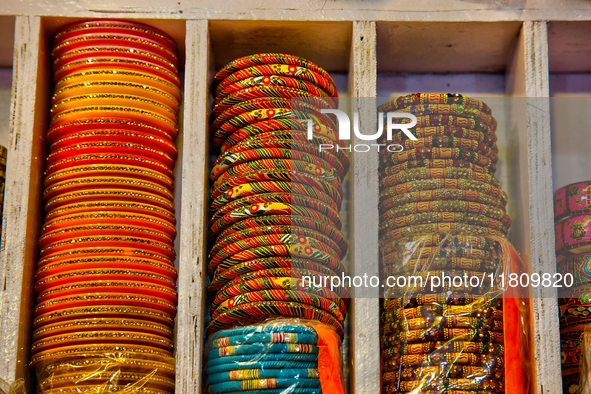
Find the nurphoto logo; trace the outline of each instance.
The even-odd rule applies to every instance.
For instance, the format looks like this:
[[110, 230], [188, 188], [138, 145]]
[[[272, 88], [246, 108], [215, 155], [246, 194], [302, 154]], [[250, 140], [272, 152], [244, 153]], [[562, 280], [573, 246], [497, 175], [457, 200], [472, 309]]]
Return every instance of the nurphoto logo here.
[[[362, 134], [359, 125], [359, 113], [355, 112], [353, 116], [353, 130], [354, 134], [359, 140], [368, 141], [378, 141], [382, 136], [384, 129], [384, 117], [386, 120], [386, 140], [391, 142], [393, 133], [396, 130], [402, 131], [410, 140], [418, 140], [409, 130], [417, 124], [417, 118], [413, 114], [405, 113], [388, 112], [385, 117], [383, 112], [378, 112], [378, 129], [376, 133], [372, 134]], [[342, 150], [358, 152], [367, 152], [376, 147], [379, 152], [382, 147], [393, 153], [404, 151], [403, 145], [395, 144], [373, 143], [375, 144], [355, 144], [345, 147], [332, 144], [319, 144], [319, 151], [336, 149], [336, 151]], [[334, 109], [321, 109], [321, 114], [332, 114], [336, 116], [338, 121], [338, 129], [339, 139], [344, 141], [351, 140], [351, 122], [348, 115], [342, 111]], [[313, 119], [307, 119], [307, 137], [310, 141], [313, 137]], [[393, 123], [393, 119], [410, 119], [410, 123]]]

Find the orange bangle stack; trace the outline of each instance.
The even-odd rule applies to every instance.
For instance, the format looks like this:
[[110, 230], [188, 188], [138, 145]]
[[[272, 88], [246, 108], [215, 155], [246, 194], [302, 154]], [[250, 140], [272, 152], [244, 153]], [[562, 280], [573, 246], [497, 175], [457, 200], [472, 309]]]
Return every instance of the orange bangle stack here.
[[177, 118], [181, 97], [175, 42], [167, 35], [154, 28], [134, 22], [111, 20], [94, 20], [71, 24], [59, 31], [55, 37], [52, 50], [55, 91], [52, 98], [50, 127], [46, 139], [50, 145], [46, 164], [44, 197], [46, 217], [39, 242], [40, 253], [35, 284], [37, 303], [34, 313], [34, 327], [31, 362], [37, 372], [42, 393], [91, 392], [108, 386], [110, 391], [138, 387], [140, 393], [174, 393], [173, 325], [177, 302], [174, 240], [176, 235], [173, 195], [173, 173], [177, 152], [174, 140], [177, 134]]

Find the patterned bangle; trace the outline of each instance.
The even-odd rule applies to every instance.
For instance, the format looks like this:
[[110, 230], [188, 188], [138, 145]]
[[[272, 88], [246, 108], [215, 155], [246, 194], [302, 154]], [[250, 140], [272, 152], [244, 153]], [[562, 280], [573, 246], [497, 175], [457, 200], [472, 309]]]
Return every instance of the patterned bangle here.
[[[443, 197], [438, 197], [442, 194], [447, 195], [447, 191], [454, 190], [458, 193], [468, 194], [477, 193], [485, 198], [493, 198], [500, 201], [499, 207], [504, 207], [508, 201], [508, 197], [503, 190], [490, 184], [475, 180], [439, 178], [425, 179], [412, 181], [405, 183], [401, 183], [394, 186], [386, 187], [382, 187], [380, 191], [380, 200], [385, 204], [387, 199], [391, 199], [393, 204], [399, 201], [395, 199], [400, 197], [403, 203], [406, 198], [404, 195], [413, 193], [426, 192], [426, 197], [431, 196], [437, 197], [437, 199], [446, 199]], [[410, 203], [421, 199], [408, 201]], [[497, 205], [493, 203], [489, 205]]]
[[483, 102], [470, 97], [455, 93], [438, 94], [434, 93], [414, 93], [407, 95], [398, 97], [383, 104], [379, 107], [379, 111], [388, 112], [414, 105], [431, 104], [453, 104], [462, 105], [469, 108], [474, 108], [488, 115], [492, 114], [492, 111], [488, 105]]
[[504, 369], [504, 358], [492, 355], [483, 355], [471, 353], [445, 353], [439, 354], [435, 353], [427, 355], [410, 355], [404, 356], [399, 359], [382, 360], [382, 367], [384, 371], [388, 371], [397, 370], [401, 367], [422, 366], [420, 367], [440, 365], [459, 365], [482, 366]]
[[488, 318], [489, 319], [459, 316], [450, 316], [448, 317], [440, 316], [426, 318], [406, 319], [383, 325], [380, 331], [383, 336], [390, 334], [396, 334], [402, 331], [407, 331], [425, 329], [436, 327], [447, 328], [466, 328], [476, 330], [503, 331], [503, 322]]
[[503, 379], [504, 375], [504, 371], [497, 368], [479, 367], [456, 365], [436, 366], [413, 368], [404, 368], [396, 372], [386, 372], [382, 374], [382, 382], [395, 382], [399, 380], [418, 380], [427, 378], [433, 376], [445, 376], [451, 378], [465, 378], [476, 377], [488, 379]]
[[379, 229], [381, 233], [394, 229], [411, 226], [435, 223], [463, 223], [480, 226], [502, 231], [507, 232], [510, 225], [505, 224], [499, 220], [493, 219], [484, 215], [467, 212], [424, 212], [380, 221]]
[[[436, 258], [432, 257], [428, 258], [400, 261], [394, 260], [390, 263], [381, 263], [382, 275], [388, 276], [403, 275], [412, 275], [417, 272], [425, 270], [437, 270], [441, 271], [458, 270], [487, 271], [489, 272], [501, 269], [504, 266], [500, 260], [477, 259], [465, 258]], [[388, 261], [386, 258], [384, 261]]]
[[[485, 123], [469, 118], [450, 115], [436, 114], [428, 114], [430, 115], [417, 116], [417, 122], [415, 126], [422, 128], [426, 127], [443, 126], [459, 127], [462, 128], [475, 130], [483, 133], [492, 134], [496, 131], [496, 123], [491, 126]], [[411, 119], [399, 119], [397, 124], [406, 124], [411, 123]]]
[[470, 202], [461, 200], [448, 200], [446, 201], [436, 201], [418, 202], [402, 205], [382, 213], [380, 217], [380, 221], [386, 221], [391, 218], [410, 215], [427, 212], [470, 212], [479, 214], [499, 220], [504, 224], [510, 225], [511, 221], [505, 210], [474, 202]]
[[[480, 141], [452, 136], [448, 136], [438, 137], [431, 137], [419, 138], [416, 140], [404, 140], [397, 143], [403, 147], [405, 152], [406, 151], [425, 148], [458, 148], [476, 152], [490, 158], [497, 156], [499, 151], [496, 144], [489, 146]], [[380, 151], [380, 153], [385, 153], [388, 151]]]
[[390, 309], [382, 313], [382, 317], [389, 317], [397, 319], [405, 319], [424, 318], [434, 316], [467, 316], [481, 318], [492, 318], [498, 320], [503, 320], [503, 310], [486, 305], [487, 298], [480, 298], [485, 302], [476, 302], [466, 305], [426, 304], [413, 308]]
[[500, 231], [487, 227], [471, 225], [459, 222], [451, 223], [436, 223], [417, 225], [395, 229], [384, 232], [379, 236], [394, 239], [402, 238], [406, 236], [430, 233], [444, 233], [455, 232], [473, 235], [488, 236], [507, 236], [506, 231]]
[[[497, 137], [495, 133], [486, 134], [479, 131], [459, 127], [445, 126], [435, 126], [431, 127], [414, 127], [411, 132], [416, 138], [443, 137], [451, 137], [462, 138], [476, 141], [482, 143], [491, 148], [493, 148], [497, 140]], [[400, 132], [393, 133], [391, 141], [395, 143], [408, 140], [408, 136], [404, 132], [400, 131]]]
[[505, 205], [500, 199], [475, 191], [468, 190], [448, 189], [437, 189], [424, 191], [412, 192], [394, 196], [381, 201], [379, 207], [381, 212], [404, 204], [425, 202], [454, 200], [467, 201], [486, 205], [500, 209], [504, 209]]
[[387, 337], [382, 337], [382, 345], [388, 346], [405, 345], [409, 343], [418, 342], [448, 341], [487, 342], [493, 342], [499, 344], [504, 344], [504, 334], [501, 332], [482, 330], [477, 330], [458, 328], [435, 328], [435, 329], [404, 331]]
[[394, 175], [391, 175], [380, 180], [380, 190], [396, 185], [413, 181], [424, 180], [428, 180], [436, 178], [444, 178], [461, 179], [477, 181], [488, 184], [496, 188], [501, 188], [500, 182], [492, 175], [478, 172], [467, 168], [445, 167], [447, 168], [416, 168], [402, 171]]
[[435, 115], [442, 115], [463, 117], [473, 119], [488, 125], [490, 127], [496, 127], [497, 123], [495, 118], [492, 115], [484, 113], [475, 108], [458, 104], [427, 104], [413, 105], [398, 109], [392, 112], [403, 113], [410, 113], [416, 116]]
[[452, 379], [441, 377], [428, 382], [422, 381], [403, 381], [398, 384], [394, 384], [386, 387], [386, 392], [390, 392], [394, 389], [402, 391], [411, 391], [419, 389], [422, 391], [423, 389], [439, 391], [444, 390], [446, 391], [451, 390], [489, 390], [493, 392], [504, 392], [504, 381], [483, 380], [477, 379]]
[[452, 168], [471, 169], [471, 170], [482, 174], [493, 175], [496, 170], [495, 166], [484, 167], [466, 160], [444, 159], [420, 159], [416, 160], [409, 160], [396, 165], [380, 163], [380, 176], [390, 176], [398, 174], [400, 172], [418, 168]]
[[396, 164], [405, 162], [411, 160], [438, 159], [450, 159], [467, 161], [481, 166], [494, 168], [498, 160], [497, 156], [491, 153], [490, 157], [485, 156], [474, 151], [462, 148], [444, 148], [422, 147], [395, 153], [391, 153], [384, 150], [380, 156], [380, 163], [384, 166], [391, 163]]
[[554, 203], [555, 221], [557, 222], [567, 217], [591, 214], [591, 181], [590, 181], [571, 184], [557, 190], [554, 194]]
[[560, 326], [561, 330], [571, 329], [581, 325], [591, 324], [591, 305], [587, 305], [583, 304], [578, 306], [573, 306], [566, 308], [560, 307]]
[[408, 344], [389, 348], [382, 350], [382, 358], [390, 358], [399, 357], [412, 354], [427, 354], [435, 352], [440, 353], [464, 353], [487, 354], [492, 354], [500, 356], [504, 356], [505, 349], [503, 345], [494, 343], [484, 342], [471, 342], [456, 340], [450, 341], [440, 341]]
[[591, 252], [591, 215], [582, 215], [568, 218], [555, 224], [557, 260], [560, 261], [565, 257], [560, 256], [568, 252], [576, 254]]
[[591, 284], [591, 253], [584, 253], [570, 256], [563, 260], [557, 263], [557, 270], [561, 275], [572, 274], [574, 281], [574, 286], [576, 287], [587, 284]]
[[385, 299], [383, 307], [387, 310], [396, 310], [404, 308], [415, 308], [422, 305], [429, 304], [452, 305], [470, 305], [476, 303], [478, 304], [477, 308], [492, 307], [502, 311], [502, 298], [485, 298], [468, 294], [453, 293], [451, 294], [423, 294], [391, 299]]
[[386, 241], [381, 244], [386, 245], [390, 244], [398, 250], [407, 253], [411, 253], [415, 251], [417, 247], [459, 248], [476, 249], [482, 249], [488, 251], [493, 251], [499, 253], [503, 252], [501, 246], [497, 241], [487, 237], [467, 235], [437, 234], [422, 234], [424, 235], [411, 236], [393, 241]]
[[454, 257], [458, 258], [462, 257], [476, 259], [499, 259], [502, 255], [502, 251], [496, 248], [488, 248], [484, 245], [485, 249], [477, 248], [481, 245], [468, 246], [453, 244], [446, 244], [439, 246], [423, 246], [427, 244], [417, 240], [415, 244], [407, 242], [402, 243], [384, 237], [385, 241], [380, 240], [380, 252], [384, 254], [399, 253], [396, 257], [403, 263], [409, 259], [413, 259], [437, 257], [442, 257], [449, 258]]

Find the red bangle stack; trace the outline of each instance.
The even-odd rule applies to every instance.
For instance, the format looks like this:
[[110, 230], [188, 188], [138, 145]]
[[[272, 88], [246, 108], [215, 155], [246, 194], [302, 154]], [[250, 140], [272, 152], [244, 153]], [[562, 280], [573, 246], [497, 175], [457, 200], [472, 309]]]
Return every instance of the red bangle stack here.
[[55, 90], [52, 100], [50, 128], [46, 137], [50, 146], [46, 164], [44, 197], [46, 216], [39, 243], [40, 253], [35, 286], [37, 301], [35, 312], [31, 364], [36, 367], [42, 393], [83, 392], [109, 386], [114, 391], [138, 386], [143, 393], [174, 393], [173, 325], [177, 302], [174, 240], [176, 235], [173, 195], [173, 171], [177, 153], [174, 141], [177, 134], [177, 116], [181, 98], [175, 42], [168, 35], [154, 28], [134, 22], [111, 20], [94, 20], [71, 24], [58, 31], [52, 49]]

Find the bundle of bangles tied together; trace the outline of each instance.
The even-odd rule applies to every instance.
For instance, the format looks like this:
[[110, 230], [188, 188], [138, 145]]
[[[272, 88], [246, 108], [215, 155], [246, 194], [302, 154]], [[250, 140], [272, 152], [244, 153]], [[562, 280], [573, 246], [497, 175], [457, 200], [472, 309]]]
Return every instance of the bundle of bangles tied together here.
[[181, 98], [176, 45], [171, 37], [157, 29], [134, 22], [115, 20], [93, 20], [69, 24], [57, 32], [51, 50], [55, 88], [51, 102], [50, 123], [46, 138], [49, 148], [47, 153], [43, 195], [45, 219], [39, 240], [40, 255], [35, 276], [36, 305], [34, 311], [31, 364], [37, 371], [39, 392], [50, 394], [117, 392], [156, 394], [174, 393], [175, 362], [173, 356], [173, 329], [177, 303], [175, 252], [176, 225], [173, 198], [173, 173], [176, 157], [177, 116]]
[[[209, 335], [205, 372], [207, 393], [271, 394], [276, 393], [345, 393], [340, 348], [350, 296], [346, 287], [311, 286], [304, 281], [319, 283], [318, 277], [340, 276], [346, 272], [342, 260], [348, 251], [348, 242], [342, 231], [342, 220], [339, 213], [343, 200], [343, 181], [349, 167], [348, 156], [341, 151], [319, 150], [321, 144], [339, 145], [335, 124], [331, 119], [321, 120], [321, 110], [337, 108], [338, 97], [333, 79], [327, 72], [311, 61], [287, 54], [263, 53], [240, 58], [227, 64], [214, 76], [211, 88], [214, 98], [210, 121], [210, 133], [217, 156], [210, 173], [211, 184], [209, 222], [210, 249], [208, 259], [211, 299], [211, 320], [207, 328]], [[312, 139], [307, 137], [308, 119], [316, 125]]]
[[417, 124], [410, 130], [414, 138], [401, 131], [392, 135], [392, 140], [405, 148], [402, 152], [381, 151], [379, 159], [380, 185], [379, 205], [380, 267], [382, 276], [397, 278], [396, 285], [386, 288], [381, 310], [382, 393], [440, 394], [524, 393], [529, 391], [527, 319], [527, 305], [520, 292], [503, 289], [497, 280], [500, 274], [522, 270], [520, 258], [506, 236], [512, 221], [506, 212], [507, 195], [494, 175], [498, 161], [497, 124], [490, 107], [481, 101], [458, 94], [420, 94], [398, 97], [381, 105], [379, 112], [402, 112], [415, 115]]
[[565, 278], [565, 283], [572, 285], [559, 291], [559, 296], [561, 351], [563, 386], [564, 393], [573, 394], [585, 393], [589, 391], [590, 385], [591, 370], [590, 366], [591, 358], [585, 355], [584, 345], [589, 346], [591, 323], [591, 235], [589, 231], [591, 226], [591, 181], [584, 181], [571, 184], [557, 190], [554, 195], [555, 230], [557, 262], [557, 273]]

